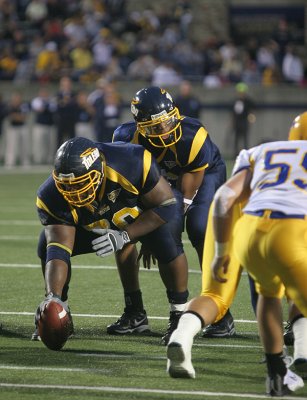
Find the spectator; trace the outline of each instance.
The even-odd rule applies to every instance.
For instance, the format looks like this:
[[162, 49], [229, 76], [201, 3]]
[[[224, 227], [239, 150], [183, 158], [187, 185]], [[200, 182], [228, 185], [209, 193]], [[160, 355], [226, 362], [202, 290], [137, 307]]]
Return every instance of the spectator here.
[[103, 115], [104, 117], [104, 121], [103, 136], [104, 142], [111, 142], [112, 140], [113, 134], [115, 130], [121, 122], [122, 104], [120, 96], [115, 87], [113, 83], [106, 86], [104, 94], [104, 111]]
[[112, 141], [112, 137], [114, 130], [120, 122], [120, 120], [122, 109], [121, 99], [115, 87], [115, 83], [109, 82], [103, 78], [99, 78], [96, 83], [96, 88], [89, 96], [88, 100], [93, 106], [95, 110], [94, 119], [94, 124], [95, 140], [102, 142], [108, 142]]
[[181, 82], [179, 89], [179, 95], [175, 99], [175, 103], [179, 110], [181, 115], [189, 116], [190, 117], [199, 119], [201, 107], [201, 104], [197, 97], [192, 94], [192, 84], [188, 81], [185, 80]]
[[75, 80], [79, 81], [81, 77], [87, 73], [89, 71], [93, 64], [93, 57], [88, 45], [87, 41], [83, 41], [83, 42], [78, 43], [75, 48], [72, 49], [70, 53], [70, 57], [72, 61], [73, 76]]
[[7, 110], [7, 105], [3, 98], [1, 94], [0, 95], [0, 139], [2, 135], [2, 130], [3, 122], [7, 114], [8, 108]]
[[56, 101], [51, 97], [47, 88], [42, 86], [39, 90], [38, 95], [31, 101], [31, 107], [34, 112], [35, 116], [32, 133], [32, 159], [35, 164], [52, 164], [57, 144], [55, 126], [54, 116], [56, 109]]
[[34, 28], [40, 29], [45, 19], [48, 15], [48, 9], [45, 1], [43, 0], [31, 0], [28, 4], [25, 11], [25, 14], [31, 25]]
[[5, 158], [4, 162], [5, 166], [9, 168], [15, 166], [19, 163], [23, 166], [30, 166], [30, 133], [27, 124], [27, 119], [30, 109], [28, 104], [23, 99], [22, 95], [18, 92], [14, 92], [11, 97], [8, 107], [7, 115], [8, 117], [8, 125], [6, 133], [6, 143]]
[[282, 71], [284, 78], [287, 83], [294, 83], [298, 84], [302, 82], [304, 77], [304, 72], [303, 63], [296, 50], [293, 45], [288, 45], [286, 49], [286, 52], [284, 58], [282, 62]]
[[75, 128], [77, 112], [77, 106], [76, 102], [75, 93], [72, 87], [72, 82], [69, 77], [65, 76], [60, 79], [59, 90], [56, 97], [57, 101], [56, 123], [57, 129], [57, 148], [66, 140], [75, 136]]
[[129, 64], [127, 71], [127, 76], [132, 79], [138, 79], [143, 80], [149, 82], [151, 81], [153, 73], [157, 65], [157, 61], [152, 55], [148, 54], [144, 54], [142, 55], [141, 55]]
[[12, 80], [15, 76], [16, 71], [18, 64], [18, 60], [14, 55], [11, 46], [7, 46], [2, 50], [2, 54], [0, 56], [0, 79], [3, 80]]
[[155, 86], [171, 86], [178, 85], [182, 80], [182, 78], [180, 74], [175, 68], [171, 62], [167, 61], [163, 63], [162, 63], [155, 68], [153, 72], [152, 81], [152, 85]]
[[83, 137], [87, 138], [91, 140], [95, 140], [95, 136], [93, 126], [93, 118], [95, 111], [94, 107], [88, 100], [88, 94], [85, 90], [81, 90], [77, 93], [76, 100], [77, 106], [76, 111], [77, 109], [76, 124], [76, 137]]
[[261, 75], [257, 67], [257, 63], [248, 56], [244, 63], [242, 74], [242, 82], [248, 85], [253, 84], [257, 84], [261, 83], [261, 79], [262, 79]]
[[248, 95], [248, 86], [244, 83], [241, 82], [236, 85], [236, 90], [237, 96], [233, 104], [232, 109], [232, 126], [234, 134], [234, 157], [239, 153], [239, 151], [242, 147], [246, 149], [248, 148], [248, 135], [251, 122], [253, 122], [254, 116], [252, 112], [254, 108], [254, 103]]
[[55, 80], [59, 75], [60, 65], [60, 61], [59, 54], [57, 48], [57, 44], [52, 41], [46, 43], [44, 48], [38, 55], [36, 63], [35, 71], [35, 75], [42, 84], [51, 80]]

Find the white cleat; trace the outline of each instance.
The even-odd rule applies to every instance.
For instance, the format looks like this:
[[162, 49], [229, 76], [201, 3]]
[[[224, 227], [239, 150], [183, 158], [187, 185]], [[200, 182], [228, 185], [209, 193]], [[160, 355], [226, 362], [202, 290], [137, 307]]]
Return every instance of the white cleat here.
[[305, 386], [302, 378], [289, 369], [287, 371], [287, 374], [285, 375], [283, 380], [283, 384], [287, 386], [289, 390], [294, 391], [295, 391]]
[[167, 366], [167, 371], [172, 378], [190, 378], [195, 379], [195, 371], [192, 364], [191, 359], [191, 350], [185, 352], [181, 344], [176, 342], [171, 342], [167, 347], [167, 359], [168, 357]]

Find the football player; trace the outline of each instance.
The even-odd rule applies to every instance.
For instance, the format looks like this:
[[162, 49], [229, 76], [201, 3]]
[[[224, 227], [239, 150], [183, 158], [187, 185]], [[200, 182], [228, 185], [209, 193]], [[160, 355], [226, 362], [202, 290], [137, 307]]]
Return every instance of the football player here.
[[[176, 269], [187, 271], [187, 261], [181, 244], [176, 243], [167, 223], [174, 218], [178, 204], [168, 183], [161, 175], [159, 166], [150, 152], [138, 145], [129, 144], [122, 146], [116, 143], [95, 143], [88, 139], [79, 137], [68, 140], [57, 150], [53, 174], [38, 188], [37, 205], [38, 215], [43, 226], [38, 245], [38, 254], [41, 260], [45, 282], [46, 298], [37, 310], [36, 323], [39, 318], [41, 309], [47, 302], [55, 298], [67, 303], [69, 283], [71, 276], [71, 256], [93, 252], [102, 257], [115, 253], [117, 265], [121, 271], [129, 271], [129, 265], [138, 263], [135, 244], [138, 240], [144, 243], [158, 261], [167, 291], [186, 292], [186, 280], [178, 279]], [[134, 319], [134, 331], [139, 332], [148, 330], [148, 320], [141, 301], [132, 299], [139, 302], [142, 313], [142, 319], [138, 320], [131, 311], [130, 316]], [[32, 338], [38, 339], [37, 329]], [[127, 332], [132, 327], [128, 323]]]
[[[165, 90], [158, 87], [148, 87], [138, 91], [133, 98], [131, 104], [131, 111], [135, 121], [122, 124], [115, 130], [113, 140], [140, 144], [152, 154], [158, 162], [164, 175], [170, 184], [181, 207], [180, 213], [172, 223], [173, 231], [178, 243], [181, 243], [181, 236], [185, 226], [189, 238], [198, 255], [200, 265], [202, 265], [203, 247], [209, 207], [215, 192], [226, 179], [226, 167], [219, 150], [200, 121], [190, 117], [181, 115], [170, 94]], [[233, 318], [229, 311], [225, 310], [220, 322], [207, 328], [203, 335], [207, 337], [228, 337], [233, 335], [235, 331]], [[176, 327], [183, 309], [175, 306], [176, 300], [173, 293], [167, 293], [170, 305], [170, 313], [168, 329], [162, 339], [162, 344], [167, 344], [171, 333]], [[122, 328], [118, 321], [108, 327], [108, 333], [122, 333]], [[126, 300], [127, 287], [132, 282], [122, 280]], [[181, 295], [177, 294], [181, 304], [188, 300]], [[136, 280], [138, 273], [137, 269], [133, 275]], [[136, 293], [140, 293], [139, 287]]]
[[[295, 304], [290, 300], [288, 300], [289, 310], [289, 317], [288, 322], [285, 328], [284, 341], [286, 345], [294, 345], [293, 363], [296, 369], [307, 377], [307, 318], [305, 318]], [[307, 110], [305, 112], [297, 116], [293, 121], [290, 128], [288, 136], [288, 140], [307, 140]]]
[[[233, 279], [233, 275], [237, 276], [237, 271], [232, 271], [232, 266], [243, 265], [255, 281], [258, 294], [257, 315], [260, 336], [264, 348], [268, 372], [266, 383], [266, 393], [273, 396], [280, 396], [304, 386], [303, 380], [287, 368], [283, 358], [283, 328], [281, 299], [286, 291], [304, 315], [307, 316], [307, 250], [306, 237], [307, 233], [306, 172], [305, 161], [307, 157], [307, 141], [282, 141], [263, 144], [248, 150], [242, 150], [237, 158], [232, 177], [214, 195], [212, 220], [215, 239], [215, 256], [211, 265], [213, 277], [220, 284], [228, 285], [228, 279]], [[169, 374], [173, 377], [195, 377], [195, 373], [191, 360], [191, 350], [194, 337], [211, 316], [207, 296], [201, 296], [191, 300], [187, 311], [180, 319], [177, 330], [173, 332], [167, 350]], [[243, 214], [238, 220], [234, 214], [235, 206], [244, 203]]]

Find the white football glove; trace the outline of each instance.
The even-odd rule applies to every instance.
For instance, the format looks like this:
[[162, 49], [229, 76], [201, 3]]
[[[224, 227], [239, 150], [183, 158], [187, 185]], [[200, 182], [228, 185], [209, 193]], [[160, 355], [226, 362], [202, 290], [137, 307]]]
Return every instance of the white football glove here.
[[104, 257], [109, 255], [122, 249], [125, 245], [131, 241], [127, 232], [125, 231], [120, 231], [108, 229], [95, 229], [91, 232], [101, 235], [92, 241], [92, 247], [96, 252], [96, 256]]

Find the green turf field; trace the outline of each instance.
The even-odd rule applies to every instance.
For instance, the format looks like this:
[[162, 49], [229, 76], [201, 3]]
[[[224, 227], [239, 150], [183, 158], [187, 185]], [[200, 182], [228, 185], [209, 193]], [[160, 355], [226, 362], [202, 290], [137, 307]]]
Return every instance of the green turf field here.
[[[31, 342], [35, 309], [44, 297], [44, 285], [36, 252], [36, 242], [41, 228], [36, 215], [35, 202], [37, 188], [48, 174], [48, 170], [26, 172], [1, 170], [0, 175], [0, 320], [3, 326], [0, 335], [0, 399], [7, 400], [23, 399], [27, 400], [72, 399], [123, 399], [127, 400], [172, 399], [176, 400], [203, 399], [256, 399], [267, 398], [264, 394], [265, 365], [261, 363], [263, 355], [249, 298], [247, 276], [243, 275], [235, 301], [231, 309], [235, 319], [237, 334], [234, 339], [204, 339], [198, 336], [193, 347], [193, 361], [196, 372], [196, 380], [171, 379], [166, 373], [166, 350], [159, 343], [168, 321], [168, 306], [165, 291], [156, 268], [141, 271], [140, 276], [145, 306], [149, 317], [152, 333], [145, 336], [112, 337], [106, 334], [106, 326], [117, 318], [123, 311], [123, 296], [113, 257], [102, 259], [92, 255], [79, 257], [73, 260], [73, 273], [70, 288], [69, 298], [75, 326], [75, 334], [60, 352], [49, 351], [41, 342]], [[192, 297], [200, 292], [201, 278], [195, 252], [186, 239], [185, 245], [190, 267], [189, 289]], [[307, 386], [296, 394], [285, 398], [290, 399], [294, 398], [307, 399]]]

